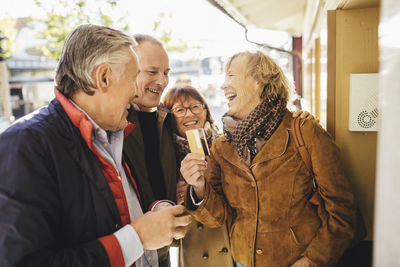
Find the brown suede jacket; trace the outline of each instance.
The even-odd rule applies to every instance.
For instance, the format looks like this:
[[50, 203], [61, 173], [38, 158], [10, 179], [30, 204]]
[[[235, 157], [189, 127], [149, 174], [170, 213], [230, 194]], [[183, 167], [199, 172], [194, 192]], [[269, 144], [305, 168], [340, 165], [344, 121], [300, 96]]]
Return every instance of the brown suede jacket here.
[[211, 156], [208, 162], [209, 170], [204, 201], [197, 209], [192, 205], [187, 192], [185, 203], [196, 219], [210, 227], [221, 226], [230, 214], [235, 218], [230, 232], [231, 248], [234, 259], [248, 267], [275, 267], [289, 266], [304, 255], [318, 266], [333, 266], [348, 247], [354, 235], [355, 215], [356, 211], [354, 200], [350, 185], [341, 168], [338, 148], [329, 135], [315, 120], [305, 120], [301, 128], [302, 134], [307, 148], [311, 156], [314, 171], [328, 215], [326, 221], [321, 222], [316, 209], [308, 200], [313, 192], [313, 181], [292, 139], [291, 120], [291, 113], [287, 112], [278, 128], [257, 154], [249, 166], [242, 161], [233, 145], [224, 136], [217, 139], [211, 149]]

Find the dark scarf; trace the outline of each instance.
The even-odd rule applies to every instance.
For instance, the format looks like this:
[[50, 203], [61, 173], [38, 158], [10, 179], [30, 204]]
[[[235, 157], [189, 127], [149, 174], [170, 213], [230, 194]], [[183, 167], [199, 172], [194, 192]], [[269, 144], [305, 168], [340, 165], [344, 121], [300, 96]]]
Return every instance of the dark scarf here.
[[256, 138], [261, 138], [266, 141], [271, 137], [282, 121], [286, 108], [286, 100], [279, 97], [267, 99], [261, 103], [245, 118], [237, 123], [233, 122], [236, 127], [230, 127], [226, 122], [225, 118], [229, 120], [230, 116], [224, 113], [223, 120], [224, 124], [223, 131], [228, 141], [233, 143], [240, 157], [247, 163], [247, 149], [250, 154], [250, 161], [252, 161], [257, 153], [256, 146]]
[[183, 159], [190, 151], [189, 145], [187, 139], [178, 135], [175, 133], [174, 132], [173, 137], [175, 145], [176, 152], [180, 163]]

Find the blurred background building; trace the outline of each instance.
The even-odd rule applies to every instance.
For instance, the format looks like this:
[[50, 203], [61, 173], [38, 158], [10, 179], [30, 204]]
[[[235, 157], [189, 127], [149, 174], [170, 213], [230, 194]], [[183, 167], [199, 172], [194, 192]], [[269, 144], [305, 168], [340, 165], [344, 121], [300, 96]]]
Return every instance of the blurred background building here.
[[[62, 42], [55, 42], [56, 34], [63, 36], [71, 29], [82, 23], [100, 23], [122, 29], [131, 34], [142, 32], [151, 34], [163, 41], [169, 53], [171, 67], [169, 88], [177, 82], [188, 82], [200, 90], [209, 102], [216, 123], [221, 126], [220, 118], [225, 111], [225, 99], [220, 88], [224, 79], [223, 69], [226, 59], [235, 52], [256, 48], [258, 46], [246, 40], [243, 27], [214, 7], [212, 3], [202, 0], [192, 0], [188, 1], [174, 0], [169, 1], [153, 0], [147, 2], [120, 0], [111, 5], [109, 1], [69, 1], [59, 0], [55, 1], [43, 0], [38, 1], [24, 0], [14, 0], [7, 8], [0, 11], [0, 19], [17, 19], [14, 26], [16, 34], [12, 41], [14, 49], [5, 62], [8, 70], [8, 88], [1, 89], [3, 96], [7, 90], [10, 98], [2, 98], [0, 118], [3, 123], [1, 130], [10, 122], [48, 103], [53, 97], [53, 79], [57, 58], [57, 50], [61, 51]], [[258, 41], [267, 42], [284, 50], [291, 49], [292, 41], [290, 34], [280, 31], [261, 30], [257, 35]], [[279, 62], [290, 78], [293, 78], [293, 62], [292, 55], [268, 48], [264, 49]], [[77, 16], [78, 10], [86, 12], [84, 16]], [[55, 6], [66, 6], [65, 11]], [[4, 110], [12, 108], [9, 114]], [[91, 9], [91, 5], [97, 8]]]

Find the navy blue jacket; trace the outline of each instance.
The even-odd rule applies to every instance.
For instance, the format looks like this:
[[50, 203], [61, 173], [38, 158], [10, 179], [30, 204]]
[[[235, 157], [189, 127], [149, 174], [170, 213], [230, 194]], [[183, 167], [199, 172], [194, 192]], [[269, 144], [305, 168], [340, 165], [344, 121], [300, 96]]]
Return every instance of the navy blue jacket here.
[[16, 123], [0, 135], [0, 266], [97, 266], [111, 266], [107, 250], [99, 238], [110, 235], [121, 227], [121, 219], [111, 191], [95, 154], [90, 150], [79, 129], [75, 127], [58, 100], [54, 99], [48, 106], [41, 109], [29, 119]]

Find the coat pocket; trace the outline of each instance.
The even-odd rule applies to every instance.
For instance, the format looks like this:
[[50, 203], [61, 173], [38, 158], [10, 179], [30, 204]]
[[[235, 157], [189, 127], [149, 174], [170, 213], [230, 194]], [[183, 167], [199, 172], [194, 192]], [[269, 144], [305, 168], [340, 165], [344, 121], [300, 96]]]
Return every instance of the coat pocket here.
[[320, 223], [316, 222], [311, 222], [313, 223], [309, 223], [292, 226], [289, 229], [291, 234], [292, 240], [296, 245], [301, 246], [306, 246], [312, 241], [316, 234], [320, 226]]

